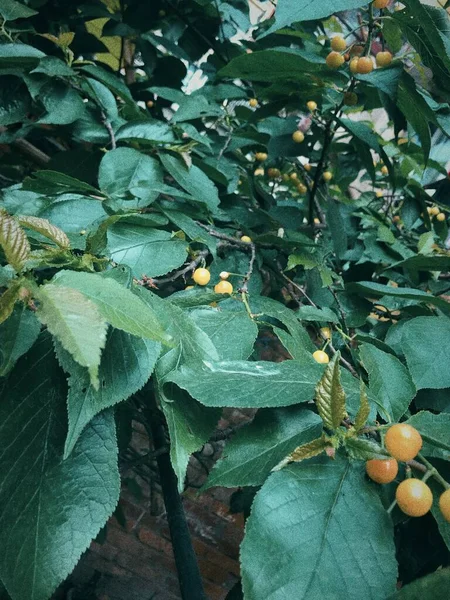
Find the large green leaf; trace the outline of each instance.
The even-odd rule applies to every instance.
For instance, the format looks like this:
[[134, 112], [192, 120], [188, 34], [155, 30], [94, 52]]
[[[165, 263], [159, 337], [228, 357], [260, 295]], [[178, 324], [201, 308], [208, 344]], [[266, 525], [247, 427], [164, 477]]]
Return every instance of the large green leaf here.
[[101, 161], [98, 178], [100, 189], [111, 197], [123, 197], [129, 195], [144, 199], [148, 202], [153, 201], [160, 193], [152, 189], [163, 183], [162, 171], [157, 160], [131, 148], [118, 148], [107, 153]]
[[249, 54], [240, 55], [232, 60], [219, 72], [219, 76], [223, 77], [238, 78], [244, 78], [254, 81], [269, 82], [292, 81], [305, 80], [305, 72], [316, 71], [325, 67], [325, 61], [317, 55], [303, 51], [295, 51], [285, 48], [279, 48], [260, 51]]
[[23, 305], [17, 305], [13, 311], [10, 317], [0, 325], [0, 376], [4, 376], [11, 370], [18, 359], [30, 349], [38, 337], [40, 329], [40, 324], [34, 313]]
[[36, 11], [21, 3], [14, 0], [2, 0], [0, 7], [0, 13], [5, 21], [12, 21], [17, 19], [21, 19], [36, 15], [37, 13]]
[[201, 362], [181, 365], [179, 369], [169, 374], [165, 382], [172, 381], [206, 406], [247, 408], [278, 407], [287, 406], [303, 402], [307, 402], [313, 400], [315, 385], [322, 375], [323, 368], [316, 363], [304, 364], [296, 361], [290, 360], [279, 363], [263, 362], [229, 361], [216, 362], [205, 360]]
[[39, 60], [45, 56], [45, 54], [36, 48], [22, 43], [5, 43], [0, 45], [0, 68], [30, 67], [37, 66]]
[[175, 137], [170, 126], [167, 124], [158, 120], [150, 120], [146, 121], [133, 121], [120, 127], [115, 136], [117, 141], [122, 140], [145, 140], [158, 143], [170, 143], [175, 141]]
[[70, 458], [64, 461], [63, 452], [66, 430], [65, 379], [54, 357], [51, 341], [44, 335], [26, 356], [21, 359], [0, 392], [0, 542], [2, 549], [0, 560], [0, 576], [13, 600], [47, 600], [55, 589], [74, 568], [82, 554], [113, 512], [118, 501], [120, 485], [117, 464], [117, 447], [113, 414], [107, 412], [99, 415], [83, 433]]
[[450, 354], [448, 350], [448, 341], [450, 334], [450, 320], [444, 317], [418, 317], [407, 322], [401, 329], [402, 350], [405, 356], [413, 380], [417, 389], [428, 388], [436, 389], [450, 387]]
[[154, 277], [165, 274], [181, 266], [187, 257], [187, 242], [177, 238], [172, 238], [171, 233], [135, 223], [120, 222], [110, 227], [108, 234], [108, 249], [112, 259], [116, 262], [128, 265], [132, 270], [135, 277], [140, 278], [144, 275]]
[[243, 587], [245, 600], [291, 600], [312, 600], [330, 598], [353, 600], [381, 600], [395, 590], [397, 570], [392, 523], [381, 503], [374, 487], [365, 480], [361, 463], [351, 463], [340, 457], [333, 461], [324, 456], [289, 466], [270, 477], [256, 497], [246, 527], [246, 535], [241, 548]]
[[91, 382], [95, 389], [99, 388], [98, 371], [102, 350], [106, 341], [107, 323], [95, 304], [76, 289], [52, 284], [48, 284], [40, 287], [37, 296], [39, 306], [36, 314], [41, 321], [71, 355], [77, 363], [88, 369]]
[[57, 78], [52, 78], [49, 82], [42, 87], [39, 94], [39, 98], [46, 110], [46, 114], [38, 120], [40, 124], [51, 124], [64, 125], [72, 123], [83, 116], [85, 109], [85, 105], [80, 95], [73, 88]]
[[62, 366], [69, 374], [68, 411], [69, 425], [64, 454], [64, 459], [68, 457], [85, 427], [99, 412], [127, 398], [144, 386], [151, 375], [161, 350], [161, 345], [157, 342], [143, 339], [116, 329], [111, 329], [108, 334], [99, 369], [100, 386], [97, 391], [91, 384], [85, 370], [80, 366], [58, 345], [58, 358]]
[[405, 586], [400, 590], [386, 600], [435, 600], [444, 599], [448, 593], [450, 586], [450, 568], [443, 568], [431, 574], [416, 580]]
[[302, 407], [290, 407], [277, 409], [261, 409], [257, 414], [253, 422], [239, 430], [235, 436], [227, 443], [222, 457], [216, 464], [210, 474], [205, 487], [221, 486], [230, 487], [262, 485], [272, 469], [284, 458], [296, 448], [320, 436], [322, 431], [322, 421], [318, 415]]
[[297, 22], [322, 19], [329, 16], [337, 12], [359, 8], [367, 4], [365, 0], [331, 0], [328, 2], [315, 2], [311, 0], [279, 0], [275, 12], [275, 22], [269, 30], [265, 32], [265, 36], [285, 26], [289, 26]]
[[450, 414], [446, 413], [436, 414], [426, 411], [421, 411], [408, 419], [408, 423], [416, 428], [420, 433], [423, 439], [423, 447], [421, 451], [425, 456], [450, 460]]
[[364, 367], [368, 373], [371, 392], [383, 409], [380, 413], [383, 419], [393, 421], [398, 421], [401, 416], [405, 413], [416, 393], [416, 389], [409, 373], [405, 366], [394, 356], [383, 351], [371, 344], [363, 344], [360, 349], [361, 359]]
[[191, 194], [196, 201], [204, 204], [213, 214], [217, 212], [219, 201], [218, 190], [214, 184], [201, 169], [194, 165], [188, 168], [182, 160], [169, 154], [160, 154], [161, 161], [165, 168], [175, 180], [183, 189]]
[[100, 312], [107, 322], [115, 328], [140, 337], [165, 343], [171, 341], [171, 336], [164, 331], [160, 315], [155, 314], [152, 309], [138, 298], [132, 292], [110, 277], [105, 277], [95, 274], [67, 271], [60, 271], [52, 280], [54, 284], [70, 287], [78, 290], [97, 305]]
[[207, 334], [218, 350], [219, 356], [221, 360], [244, 360], [248, 358], [253, 350], [253, 345], [256, 339], [258, 333], [258, 329], [254, 321], [250, 319], [246, 311], [236, 312], [206, 308], [201, 308], [191, 312], [190, 315], [193, 320]]

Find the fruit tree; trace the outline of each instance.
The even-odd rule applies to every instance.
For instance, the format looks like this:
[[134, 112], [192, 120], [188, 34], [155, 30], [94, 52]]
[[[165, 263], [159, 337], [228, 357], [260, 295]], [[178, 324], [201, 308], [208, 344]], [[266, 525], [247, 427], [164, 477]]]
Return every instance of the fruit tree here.
[[[0, 581], [11, 600], [48, 600], [117, 508], [123, 464], [157, 472], [164, 493], [183, 600], [206, 599], [182, 507], [188, 462], [218, 431], [222, 408], [253, 409], [253, 421], [225, 435], [224, 451], [203, 487], [232, 487], [247, 524], [240, 554], [242, 579], [228, 597], [249, 600], [430, 600], [447, 598], [450, 584], [450, 240], [448, 225], [450, 209], [450, 2], [340, 0], [336, 2], [297, 0], [257, 3], [265, 11], [255, 15], [255, 3], [244, 0], [0, 0]], [[144, 456], [129, 444], [132, 422], [146, 430], [153, 450]], [[280, 355], [262, 361], [260, 340], [269, 333]]]

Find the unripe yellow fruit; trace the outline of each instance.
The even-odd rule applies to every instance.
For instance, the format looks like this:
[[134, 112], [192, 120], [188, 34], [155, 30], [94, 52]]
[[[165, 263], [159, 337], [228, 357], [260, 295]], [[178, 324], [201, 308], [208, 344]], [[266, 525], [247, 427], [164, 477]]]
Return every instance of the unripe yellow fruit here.
[[388, 175], [389, 171], [387, 165], [386, 167], [385, 165], [381, 167], [381, 170], [380, 170], [383, 175]]
[[439, 207], [435, 206], [431, 207], [430, 207], [427, 209], [430, 215], [435, 216], [439, 214], [440, 212], [440, 211]]
[[297, 189], [300, 194], [306, 194], [308, 188], [302, 183], [300, 183], [297, 185]]
[[147, 108], [153, 108], [154, 106], [154, 101], [152, 100], [148, 100], [146, 103]]
[[292, 140], [297, 143], [301, 143], [304, 141], [305, 137], [302, 131], [296, 130], [292, 135]]
[[331, 339], [332, 335], [331, 329], [328, 327], [323, 327], [319, 329], [323, 337], [328, 340], [329, 339]]
[[446, 219], [446, 215], [444, 213], [440, 212], [436, 215], [436, 220], [440, 222], [444, 222]]
[[322, 176], [324, 181], [327, 182], [331, 181], [332, 177], [333, 179], [333, 174], [329, 171], [325, 171]]
[[439, 507], [441, 511], [442, 515], [443, 515], [447, 522], [450, 522], [450, 489], [448, 489], [442, 493], [439, 499]]
[[381, 67], [385, 67], [391, 64], [393, 58], [392, 54], [388, 51], [381, 51], [383, 52], [378, 52], [376, 56], [376, 62], [377, 66]]
[[254, 108], [258, 106], [258, 100], [255, 98], [253, 98], [249, 100], [249, 103], [250, 107]]
[[312, 168], [312, 165], [310, 163], [306, 163], [304, 166], [305, 171], [310, 172]]
[[358, 72], [358, 66], [359, 58], [357, 57], [355, 57], [350, 60], [349, 65], [350, 71], [355, 74], [356, 73]]
[[336, 69], [340, 68], [344, 63], [345, 62], [345, 58], [340, 53], [335, 51], [331, 51], [326, 58], [326, 63], [329, 68]]
[[290, 174], [290, 179], [293, 180], [297, 180], [298, 178], [298, 174], [295, 172], [294, 172]]
[[289, 174], [285, 173], [282, 175], [282, 179], [286, 182], [290, 180], [290, 178]]
[[260, 168], [259, 168], [255, 170], [254, 173], [255, 176], [264, 176], [264, 169]]
[[221, 281], [215, 285], [214, 289], [215, 293], [220, 294], [231, 294], [233, 291], [233, 287], [231, 283], [227, 281], [223, 280]]
[[249, 236], [245, 235], [243, 235], [242, 237], [241, 235], [240, 241], [246, 243], [251, 243], [252, 241], [252, 240]]
[[321, 364], [325, 364], [329, 363], [329, 358], [327, 354], [323, 351], [321, 350], [317, 350], [313, 353], [313, 357], [315, 361]]
[[366, 74], [370, 73], [373, 69], [373, 62], [371, 58], [369, 57], [363, 57], [365, 56], [358, 58], [357, 69], [357, 73], [362, 74]]
[[433, 495], [428, 485], [419, 479], [411, 478], [401, 482], [397, 488], [396, 493], [396, 499], [399, 507], [406, 515], [413, 517], [419, 517], [425, 515], [431, 508], [433, 501]]
[[376, 192], [376, 197], [378, 198], [382, 198], [383, 196], [383, 192], [379, 190], [377, 191]]
[[341, 52], [345, 50], [347, 46], [347, 44], [345, 40], [342, 36], [336, 36], [331, 39], [331, 46], [332, 50], [339, 52]]
[[203, 268], [199, 268], [194, 271], [193, 275], [193, 279], [198, 285], [202, 285], [203, 286], [208, 284], [210, 280], [210, 273], [207, 269]]
[[267, 175], [271, 178], [276, 178], [280, 176], [281, 174], [278, 168], [269, 168], [267, 171]]
[[230, 274], [229, 272], [223, 271], [219, 274], [220, 279], [225, 280], [229, 278]]
[[267, 160], [268, 156], [267, 153], [263, 152], [257, 152], [255, 155], [255, 159], [258, 161], [262, 162], [266, 160]]
[[319, 225], [321, 222], [319, 218], [317, 217], [315, 217], [313, 221], [315, 225]]
[[389, 5], [390, 1], [391, 0], [374, 0], [373, 3], [373, 7], [377, 9], [383, 9], [387, 7]]
[[307, 102], [307, 108], [312, 112], [314, 112], [317, 108], [317, 104], [316, 102], [311, 100]]

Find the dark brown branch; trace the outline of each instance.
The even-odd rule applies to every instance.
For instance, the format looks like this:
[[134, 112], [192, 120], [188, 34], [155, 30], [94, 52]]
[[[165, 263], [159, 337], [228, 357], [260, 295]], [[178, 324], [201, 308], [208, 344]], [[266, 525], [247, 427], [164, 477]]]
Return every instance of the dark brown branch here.
[[182, 268], [176, 271], [171, 275], [165, 278], [159, 279], [152, 279], [152, 283], [157, 286], [158, 285], [174, 281], [180, 277], [185, 275], [191, 271], [194, 271], [196, 267], [200, 264], [209, 253], [209, 250], [201, 250], [195, 258]]

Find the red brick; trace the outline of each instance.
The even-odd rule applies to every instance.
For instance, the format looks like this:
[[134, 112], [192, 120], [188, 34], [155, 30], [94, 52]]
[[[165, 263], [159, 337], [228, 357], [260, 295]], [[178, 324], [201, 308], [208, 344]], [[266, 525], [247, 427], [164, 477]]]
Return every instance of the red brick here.
[[208, 582], [204, 582], [204, 586], [205, 592], [209, 600], [225, 600], [228, 593], [232, 586], [225, 588], [216, 585]]
[[90, 548], [91, 552], [93, 552], [109, 561], [113, 561], [117, 554], [118, 550], [107, 543], [101, 544], [95, 543], [97, 542], [92, 542]]
[[138, 534], [139, 540], [145, 544], [153, 548], [166, 554], [171, 557], [173, 556], [173, 551], [171, 543], [164, 538], [159, 533], [154, 530], [150, 529], [146, 527], [140, 527]]
[[200, 558], [199, 557], [198, 562], [202, 577], [207, 580], [216, 584], [223, 585], [234, 581], [234, 577], [225, 569], [221, 568], [220, 566], [210, 562], [206, 559]]
[[115, 576], [123, 576], [127, 575], [127, 571], [125, 569], [113, 562], [108, 561], [101, 557], [95, 554], [91, 554], [89, 557], [89, 563], [92, 568], [97, 571]]
[[139, 555], [141, 551], [144, 547], [142, 544], [133, 533], [128, 533], [122, 530], [112, 526], [109, 526], [107, 533], [107, 542], [113, 546], [113, 547], [131, 554]]
[[194, 539], [193, 542], [194, 550], [199, 558], [203, 558], [213, 564], [220, 566], [228, 572], [238, 577], [240, 576], [240, 569], [239, 562], [222, 554], [212, 547], [198, 539]]

